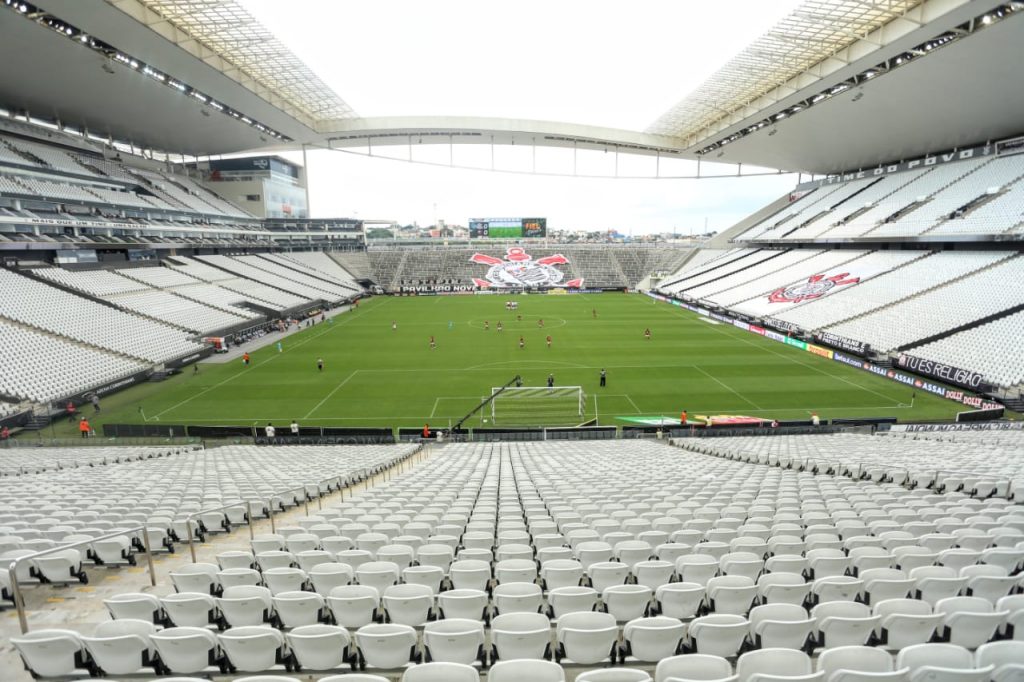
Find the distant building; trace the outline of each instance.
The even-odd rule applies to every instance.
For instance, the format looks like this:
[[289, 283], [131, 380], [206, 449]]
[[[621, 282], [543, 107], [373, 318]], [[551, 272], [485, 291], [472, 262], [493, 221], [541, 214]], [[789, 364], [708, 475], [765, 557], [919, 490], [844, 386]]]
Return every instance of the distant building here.
[[306, 198], [306, 173], [302, 167], [275, 156], [252, 157], [212, 160], [199, 166], [204, 173], [204, 183], [218, 193], [259, 218], [309, 218], [309, 213]]

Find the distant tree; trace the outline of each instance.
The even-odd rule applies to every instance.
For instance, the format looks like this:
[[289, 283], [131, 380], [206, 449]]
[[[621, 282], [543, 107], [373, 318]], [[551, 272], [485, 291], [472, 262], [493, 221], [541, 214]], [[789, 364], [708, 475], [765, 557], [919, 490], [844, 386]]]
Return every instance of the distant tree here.
[[390, 239], [394, 238], [392, 231], [386, 228], [371, 228], [367, 230], [367, 239]]

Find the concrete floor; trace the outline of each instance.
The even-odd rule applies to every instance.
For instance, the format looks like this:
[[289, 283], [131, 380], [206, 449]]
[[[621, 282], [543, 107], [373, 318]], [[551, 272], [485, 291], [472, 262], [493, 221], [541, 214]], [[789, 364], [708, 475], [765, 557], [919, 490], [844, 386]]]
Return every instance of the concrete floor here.
[[[191, 561], [187, 545], [177, 544], [175, 554], [155, 554], [154, 559], [157, 587], [151, 587], [143, 556], [138, 557], [138, 566], [114, 568], [87, 566], [89, 585], [74, 583], [67, 586], [27, 585], [23, 590], [30, 630], [50, 628], [65, 628], [91, 634], [97, 624], [111, 620], [102, 600], [121, 593], [142, 592], [162, 596], [173, 593], [174, 589], [168, 574]], [[9, 639], [20, 634], [19, 620], [13, 607], [0, 611], [0, 682], [32, 682], [33, 678], [25, 669], [21, 659]], [[249, 550], [250, 535], [247, 527], [239, 527], [231, 532], [207, 535], [207, 542], [196, 545], [197, 561], [216, 564], [217, 553], [235, 550]], [[389, 478], [390, 473], [384, 472], [365, 482], [321, 498], [320, 503], [326, 508], [352, 496], [358, 496]], [[274, 516], [277, 526], [293, 525], [306, 514], [305, 508], [301, 506]], [[286, 673], [282, 671], [266, 673], [310, 682], [333, 673]], [[415, 466], [439, 451], [438, 446], [432, 446], [414, 456], [406, 466]], [[262, 519], [256, 522], [253, 529], [255, 534], [271, 533], [270, 520]], [[140, 676], [119, 676], [115, 679], [128, 681], [161, 679], [152, 675]], [[235, 675], [214, 675], [213, 680], [228, 680], [247, 676], [240, 673]], [[567, 680], [575, 680], [575, 675], [588, 668], [567, 671]], [[653, 675], [654, 665], [628, 665], [646, 670]], [[309, 514], [315, 514], [319, 505], [315, 500], [309, 504]], [[381, 674], [391, 680], [400, 680], [400, 674]]]

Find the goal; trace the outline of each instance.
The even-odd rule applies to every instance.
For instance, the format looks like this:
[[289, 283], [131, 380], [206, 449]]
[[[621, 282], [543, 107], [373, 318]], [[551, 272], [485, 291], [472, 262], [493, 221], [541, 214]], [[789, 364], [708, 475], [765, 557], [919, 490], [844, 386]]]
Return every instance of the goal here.
[[581, 386], [561, 386], [557, 387], [522, 387], [492, 388], [491, 417], [494, 424], [509, 425], [546, 425], [577, 424], [584, 419], [586, 396]]

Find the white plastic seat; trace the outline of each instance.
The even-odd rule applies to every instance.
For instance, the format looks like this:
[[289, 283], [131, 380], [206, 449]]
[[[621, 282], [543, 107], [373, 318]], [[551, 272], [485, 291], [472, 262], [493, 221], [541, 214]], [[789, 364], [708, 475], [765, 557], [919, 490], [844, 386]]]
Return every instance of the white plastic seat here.
[[592, 611], [596, 606], [599, 596], [594, 588], [577, 586], [575, 587], [563, 587], [550, 590], [547, 597], [551, 618], [556, 619], [568, 613]]
[[262, 575], [254, 569], [238, 567], [221, 570], [217, 574], [217, 580], [223, 589], [230, 587], [244, 585], [259, 585], [262, 581]]
[[593, 665], [607, 658], [610, 662], [614, 662], [616, 655], [616, 642], [618, 635], [618, 629], [614, 617], [609, 614], [594, 612], [573, 612], [560, 616], [556, 626], [556, 639], [559, 645], [557, 657], [559, 661], [566, 659], [571, 662], [583, 665]]
[[389, 622], [413, 626], [418, 626], [424, 624], [432, 614], [434, 603], [433, 591], [427, 585], [404, 584], [393, 585], [385, 589], [380, 599]]
[[997, 630], [1005, 621], [1010, 612], [995, 610], [993, 604], [988, 600], [978, 597], [953, 597], [939, 601], [935, 606], [935, 612], [943, 614], [943, 623], [950, 643], [973, 649], [993, 638]]
[[343, 563], [352, 567], [353, 571], [357, 571], [359, 567], [373, 561], [373, 555], [368, 551], [356, 549], [340, 550], [335, 553], [335, 561], [339, 563]]
[[217, 606], [226, 623], [231, 627], [254, 626], [259, 625], [267, 621], [272, 611], [272, 594], [268, 588], [260, 586], [238, 586], [226, 589], [221, 597], [216, 600]]
[[383, 669], [394, 669], [403, 667], [414, 658], [417, 641], [416, 631], [410, 626], [398, 624], [370, 624], [360, 627], [355, 633], [355, 639], [362, 659], [366, 665]]
[[811, 616], [815, 622], [815, 628], [820, 634], [820, 643], [826, 648], [846, 646], [864, 645], [881, 621], [881, 617], [873, 614], [868, 606], [860, 603], [843, 601], [834, 601], [820, 604], [812, 609]]
[[995, 667], [991, 674], [991, 682], [1020, 682], [1024, 677], [1024, 642], [1018, 641], [999, 641], [980, 645], [975, 653], [975, 660], [977, 668]]
[[681, 620], [662, 616], [656, 617], [637, 618], [626, 623], [623, 628], [623, 640], [626, 646], [625, 654], [641, 661], [656, 662], [677, 653], [685, 634], [685, 627]]
[[158, 654], [162, 665], [168, 672], [175, 674], [187, 674], [198, 673], [213, 665], [219, 657], [219, 643], [215, 633], [203, 627], [170, 627], [151, 634], [150, 639]]
[[121, 593], [102, 601], [113, 619], [127, 618], [147, 621], [155, 623], [159, 622], [162, 611], [159, 598], [153, 595], [144, 593]]
[[448, 570], [448, 575], [452, 585], [456, 589], [465, 589], [488, 590], [491, 578], [491, 565], [484, 561], [469, 559], [452, 562]]
[[413, 584], [422, 585], [428, 587], [435, 596], [439, 593], [446, 574], [441, 568], [434, 566], [411, 566], [406, 568], [402, 572], [402, 579], [407, 584]]
[[198, 592], [210, 594], [218, 594], [219, 586], [217, 575], [220, 570], [217, 565], [206, 563], [185, 564], [168, 574], [177, 592]]
[[334, 555], [328, 551], [317, 549], [296, 552], [294, 556], [299, 568], [307, 573], [316, 566], [321, 564], [334, 563]]
[[74, 674], [81, 671], [84, 666], [83, 645], [80, 634], [74, 631], [59, 629], [42, 629], [9, 638], [21, 656], [27, 668], [35, 675], [41, 677], [57, 677]]
[[696, 583], [707, 587], [709, 580], [718, 575], [719, 567], [718, 560], [711, 556], [699, 554], [693, 554], [680, 557], [676, 560], [676, 572], [680, 577], [682, 582]]
[[458, 663], [470, 665], [476, 660], [485, 665], [486, 659], [484, 648], [485, 637], [483, 623], [477, 620], [455, 619], [444, 619], [425, 624], [423, 630], [423, 643], [427, 660]]
[[1024, 640], [1024, 594], [1005, 596], [997, 602], [996, 611], [1007, 611], [1006, 624], [1001, 629], [1001, 633], [1016, 640]]
[[515, 582], [522, 583], [531, 583], [537, 580], [538, 575], [537, 566], [532, 560], [522, 559], [504, 559], [506, 560], [497, 561], [494, 566], [494, 577], [495, 583], [499, 585], [505, 583]]
[[911, 682], [988, 682], [994, 669], [994, 665], [977, 668], [972, 653], [963, 647], [951, 644], [934, 643], [913, 645], [900, 650], [896, 659], [896, 668], [909, 668]]
[[830, 576], [815, 580], [811, 586], [811, 593], [819, 603], [834, 601], [856, 601], [863, 591], [863, 580], [847, 576]]
[[275, 595], [284, 592], [301, 591], [308, 581], [308, 576], [305, 571], [298, 568], [286, 567], [277, 567], [279, 568], [265, 569], [262, 573], [263, 581], [267, 588]]
[[538, 613], [542, 606], [542, 591], [539, 585], [531, 583], [507, 583], [495, 586], [492, 596], [494, 611], [499, 614], [524, 612], [531, 613]]
[[576, 678], [576, 682], [653, 682], [651, 677], [646, 671], [622, 668], [616, 669], [597, 670], [580, 673]]
[[589, 565], [586, 569], [586, 574], [590, 582], [590, 586], [600, 593], [606, 588], [613, 585], [624, 585], [631, 573], [629, 566], [620, 562], [608, 561], [610, 562], [595, 562]]
[[221, 648], [230, 664], [234, 669], [245, 672], [262, 672], [270, 669], [283, 658], [285, 639], [281, 632], [268, 626], [246, 626], [242, 627], [233, 627], [225, 631], [218, 636]]
[[612, 546], [605, 542], [593, 540], [588, 540], [573, 545], [573, 550], [577, 559], [583, 566], [586, 571], [594, 563], [605, 563], [613, 561], [614, 555], [614, 551]]
[[782, 603], [778, 604], [768, 604], [754, 607], [749, 614], [751, 641], [760, 647], [771, 648], [787, 648], [802, 649], [811, 635], [815, 622], [801, 606]]
[[742, 616], [726, 614], [714, 614], [697, 618], [690, 622], [687, 634], [697, 653], [714, 655], [728, 658], [736, 656], [749, 631], [749, 621]]
[[810, 593], [811, 584], [807, 583], [802, 575], [784, 572], [774, 572], [761, 575], [757, 582], [757, 591], [761, 601], [766, 604], [787, 604], [802, 606]]
[[915, 588], [915, 581], [901, 570], [888, 568], [872, 568], [859, 572], [858, 577], [864, 581], [864, 593], [868, 603], [875, 603], [891, 599], [907, 598]]
[[614, 616], [617, 622], [631, 621], [646, 615], [653, 596], [652, 588], [645, 585], [620, 585], [608, 587], [600, 596], [606, 612]]
[[406, 669], [401, 678], [401, 682], [479, 682], [480, 678], [477, 670], [471, 666], [454, 662], [433, 662], [422, 664]]
[[291, 568], [295, 566], [296, 562], [294, 555], [290, 552], [282, 550], [269, 550], [255, 553], [255, 560], [261, 571], [280, 568]]
[[[82, 567], [82, 553], [75, 549], [67, 549], [58, 552], [31, 560], [32, 565], [38, 573], [40, 579], [51, 583], [64, 584], [74, 581], [87, 583], [87, 576]], [[21, 545], [26, 548], [29, 543], [25, 542]]]
[[705, 586], [697, 583], [678, 582], [660, 586], [655, 593], [655, 600], [658, 614], [681, 619], [688, 619], [694, 617], [700, 610], [704, 603], [706, 592]]
[[1007, 595], [1016, 585], [1019, 578], [1015, 576], [1009, 576], [1005, 568], [994, 565], [976, 565], [960, 568], [960, 577], [967, 578], [966, 592], [968, 596], [980, 597], [994, 604], [1001, 598]]
[[82, 636], [81, 640], [93, 661], [103, 674], [120, 675], [135, 673], [150, 665], [154, 658], [155, 649], [150, 638], [157, 628], [152, 622], [132, 619], [120, 619], [101, 623], [97, 626], [92, 636]]
[[775, 649], [768, 648], [751, 651], [744, 654], [737, 660], [736, 672], [739, 682], [761, 682], [781, 680], [798, 680], [807, 681], [824, 678], [824, 672], [813, 673], [811, 658], [804, 652], [792, 649], [779, 648]]
[[915, 582], [915, 588], [920, 599], [927, 602], [933, 606], [943, 599], [956, 596], [966, 587], [967, 579], [959, 576], [957, 571], [949, 567], [935, 566], [923, 566], [912, 569], [909, 574]]
[[441, 617], [451, 619], [485, 620], [489, 599], [487, 593], [481, 590], [463, 589], [455, 589], [442, 592], [437, 595], [437, 602]]
[[764, 561], [763, 556], [751, 552], [741, 551], [733, 551], [726, 554], [719, 559], [719, 564], [721, 575], [740, 576], [747, 577], [752, 581], [756, 581], [764, 569]]
[[350, 584], [354, 576], [354, 571], [349, 565], [335, 562], [317, 564], [308, 571], [308, 576], [314, 590], [325, 597], [329, 595], [334, 588]]
[[659, 661], [656, 667], [654, 678], [656, 682], [733, 682], [737, 679], [733, 672], [732, 664], [725, 657], [705, 654], [685, 654], [665, 658]]
[[319, 624], [313, 624], [295, 628], [285, 635], [286, 641], [299, 666], [307, 670], [330, 670], [338, 668], [349, 659], [350, 635], [344, 627]]
[[502, 660], [550, 658], [551, 631], [550, 622], [545, 615], [536, 613], [509, 613], [494, 617], [491, 623], [491, 639], [495, 656]]
[[840, 549], [822, 548], [808, 550], [805, 556], [812, 574], [815, 579], [826, 577], [845, 575], [850, 566], [850, 558]]
[[565, 674], [563, 668], [558, 664], [548, 661], [523, 659], [502, 661], [493, 664], [488, 673], [488, 682], [565, 682]]
[[636, 584], [644, 585], [654, 590], [663, 585], [668, 584], [671, 580], [675, 572], [675, 568], [674, 563], [660, 560], [649, 560], [637, 562], [633, 565], [632, 572], [634, 576]]
[[291, 591], [289, 592], [280, 592], [272, 597], [273, 608], [284, 628], [294, 628], [318, 623], [326, 601], [323, 596], [315, 592], [299, 591]]
[[578, 587], [585, 571], [581, 563], [572, 559], [555, 559], [544, 561], [541, 565], [540, 576], [544, 589], [550, 590], [562, 587]]
[[208, 593], [187, 592], [169, 594], [160, 599], [161, 607], [169, 622], [175, 626], [182, 627], [204, 627], [213, 621], [217, 611], [217, 600]]
[[712, 611], [719, 614], [745, 615], [750, 609], [753, 601], [757, 594], [757, 588], [751, 578], [743, 576], [719, 576], [710, 579], [707, 584], [707, 598]]
[[895, 670], [892, 656], [883, 649], [866, 646], [847, 646], [823, 650], [818, 657], [817, 670], [825, 674], [825, 682], [909, 682], [909, 669]]
[[894, 599], [872, 604], [872, 614], [881, 617], [876, 627], [876, 634], [885, 641], [886, 649], [899, 650], [912, 645], [928, 643], [943, 620], [943, 614], [933, 613], [931, 605], [924, 601], [911, 599]]
[[358, 628], [372, 623], [380, 604], [380, 598], [376, 588], [362, 585], [346, 585], [333, 588], [326, 599], [326, 603], [337, 625], [349, 628]]

